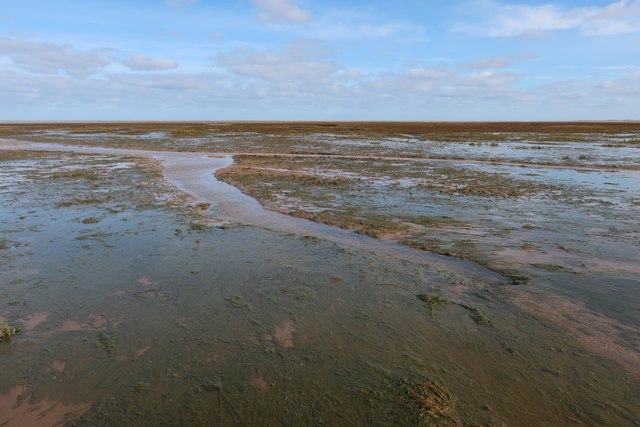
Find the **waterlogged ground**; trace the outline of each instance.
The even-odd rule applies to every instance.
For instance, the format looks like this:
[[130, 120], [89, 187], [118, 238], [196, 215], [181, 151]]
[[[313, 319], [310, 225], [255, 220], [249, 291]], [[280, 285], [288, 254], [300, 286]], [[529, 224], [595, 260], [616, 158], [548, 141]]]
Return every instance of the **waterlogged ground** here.
[[463, 159], [479, 161], [526, 163], [640, 170], [640, 126], [633, 122], [587, 123], [350, 123], [230, 123], [212, 122], [208, 123], [127, 123], [26, 124], [18, 125], [0, 124], [0, 138], [15, 138], [24, 140], [89, 145], [107, 145], [113, 147], [176, 151], [207, 151], [241, 153], [288, 153], [422, 157], [444, 159]]
[[[621, 168], [585, 170], [419, 161], [235, 156], [236, 165], [218, 174], [261, 200], [268, 208], [337, 225], [383, 239], [394, 237], [412, 246], [478, 262], [504, 274], [508, 284], [490, 284], [475, 277], [377, 255], [316, 239], [231, 224], [214, 228], [208, 219], [222, 216], [215, 206], [202, 205], [164, 182], [160, 165], [152, 160], [123, 156], [0, 150], [0, 320], [22, 328], [22, 333], [0, 344], [0, 425], [489, 425], [637, 425], [640, 421], [638, 250], [638, 178], [632, 153]], [[141, 137], [102, 135], [101, 144], [139, 147]], [[231, 152], [234, 142], [250, 137], [234, 134], [226, 142]]]
[[[515, 283], [527, 285], [514, 300], [521, 308], [558, 323], [591, 349], [624, 365], [635, 378], [640, 378], [640, 244], [640, 221], [637, 216], [640, 205], [640, 180], [636, 171], [581, 170], [484, 164], [459, 164], [425, 161], [329, 159], [262, 156], [236, 156], [236, 163], [230, 168], [218, 172], [219, 177], [242, 188], [274, 210], [335, 225], [380, 238], [394, 238], [409, 246], [479, 263], [510, 278]], [[558, 302], [558, 294], [568, 298]]]

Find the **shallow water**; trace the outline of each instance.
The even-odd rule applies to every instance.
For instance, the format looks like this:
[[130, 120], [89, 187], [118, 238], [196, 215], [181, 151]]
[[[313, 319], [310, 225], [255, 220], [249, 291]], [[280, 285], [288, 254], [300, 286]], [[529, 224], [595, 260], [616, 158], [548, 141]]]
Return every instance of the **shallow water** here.
[[[435, 269], [357, 248], [250, 226], [202, 227], [209, 215], [225, 217], [222, 202], [204, 214], [188, 213], [175, 189], [164, 184], [158, 168], [142, 158], [86, 154], [0, 152], [0, 235], [8, 248], [0, 250], [0, 317], [24, 328], [23, 334], [0, 346], [0, 423], [35, 422], [45, 425], [74, 420], [80, 425], [122, 424], [149, 425], [277, 425], [411, 425], [424, 424], [561, 425], [574, 421], [584, 424], [634, 425], [640, 422], [638, 384], [618, 365], [592, 353], [552, 323], [522, 312], [510, 302], [516, 287], [471, 282], [464, 274]], [[455, 303], [430, 308], [417, 294], [440, 295]], [[470, 306], [490, 322], [482, 324]], [[194, 155], [194, 161], [215, 161]]]
[[230, 156], [202, 153], [156, 152], [151, 151], [34, 143], [17, 143], [12, 146], [10, 141], [3, 149], [22, 149], [84, 153], [94, 153], [133, 156], [150, 157], [162, 163], [164, 177], [178, 189], [202, 201], [212, 203], [214, 207], [214, 214], [232, 223], [261, 226], [276, 231], [318, 238], [374, 252], [379, 255], [386, 255], [409, 261], [427, 264], [432, 267], [467, 275], [472, 278], [481, 278], [491, 282], [502, 282], [507, 281], [499, 275], [472, 263], [412, 249], [392, 241], [382, 241], [326, 225], [269, 211], [263, 208], [258, 201], [245, 195], [236, 188], [216, 179], [214, 175], [216, 170], [228, 166], [233, 162]]

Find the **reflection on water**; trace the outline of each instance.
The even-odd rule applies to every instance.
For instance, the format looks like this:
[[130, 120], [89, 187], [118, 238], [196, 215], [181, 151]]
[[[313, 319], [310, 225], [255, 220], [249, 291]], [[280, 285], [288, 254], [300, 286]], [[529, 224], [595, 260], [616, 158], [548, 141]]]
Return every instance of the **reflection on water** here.
[[[0, 424], [53, 425], [75, 419], [78, 425], [418, 425], [422, 424], [563, 425], [568, 423], [630, 425], [640, 422], [638, 385], [621, 367], [592, 353], [555, 327], [504, 302], [509, 288], [462, 282], [459, 275], [310, 238], [302, 238], [248, 226], [218, 228], [193, 226], [193, 217], [164, 203], [173, 197], [152, 165], [136, 159], [138, 166], [109, 172], [120, 159], [81, 155], [0, 153], [1, 168], [19, 179], [1, 182], [0, 231], [8, 249], [0, 250], [0, 315], [26, 331], [8, 343], [0, 343]], [[94, 173], [51, 178], [58, 165], [79, 162]], [[455, 299], [455, 304], [429, 304], [415, 296], [429, 295]], [[111, 196], [92, 203], [59, 204], [65, 200], [97, 200], [106, 188]], [[98, 223], [83, 223], [84, 218], [100, 218]], [[477, 312], [490, 323], [478, 322]]]

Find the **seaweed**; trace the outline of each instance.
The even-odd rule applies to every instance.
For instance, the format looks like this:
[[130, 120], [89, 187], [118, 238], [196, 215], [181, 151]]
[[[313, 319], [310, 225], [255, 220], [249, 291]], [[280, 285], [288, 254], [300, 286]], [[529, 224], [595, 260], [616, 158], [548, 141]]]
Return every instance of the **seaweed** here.
[[475, 323], [479, 325], [485, 326], [489, 326], [492, 324], [490, 320], [482, 314], [478, 308], [465, 305], [461, 304], [458, 304], [468, 310], [471, 314], [471, 316]]
[[481, 312], [478, 308], [471, 306], [461, 302], [447, 300], [438, 296], [432, 295], [423, 294], [419, 294], [415, 296], [420, 300], [428, 304], [431, 310], [449, 304], [453, 304], [461, 307], [470, 312], [472, 320], [479, 325], [485, 326], [489, 326], [493, 323], [485, 316]]
[[1, 323], [0, 324], [0, 342], [7, 342], [11, 340], [12, 338], [21, 333], [21, 329], [16, 327], [12, 327], [8, 325], [9, 324], [5, 321]]
[[233, 294], [227, 298], [230, 307], [235, 308], [250, 310], [251, 306], [246, 302], [242, 296], [235, 294]]
[[81, 170], [72, 170], [66, 171], [54, 172], [51, 176], [52, 179], [75, 178], [87, 179], [94, 180], [98, 178], [98, 177], [95, 171]]
[[113, 354], [115, 353], [117, 349], [115, 344], [115, 340], [110, 336], [100, 333], [98, 336], [98, 342], [101, 344], [104, 351], [109, 354]]
[[428, 304], [430, 309], [432, 309], [440, 307], [446, 305], [450, 303], [451, 302], [438, 296], [432, 295], [422, 294], [418, 294], [417, 297], [420, 300]]

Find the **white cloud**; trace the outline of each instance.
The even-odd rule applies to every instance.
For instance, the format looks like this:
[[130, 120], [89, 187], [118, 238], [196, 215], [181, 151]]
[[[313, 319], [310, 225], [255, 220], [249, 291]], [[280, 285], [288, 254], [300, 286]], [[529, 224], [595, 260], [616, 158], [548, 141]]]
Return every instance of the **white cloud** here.
[[278, 51], [271, 50], [267, 51], [259, 51], [251, 49], [239, 50], [217, 56], [218, 63], [234, 73], [249, 77], [253, 77], [271, 82], [288, 83], [330, 80], [334, 72], [338, 71], [338, 66], [327, 58], [329, 52], [323, 49], [321, 45], [314, 42], [300, 41], [293, 43], [289, 43], [284, 50]]
[[122, 61], [122, 64], [135, 71], [151, 71], [175, 69], [179, 66], [175, 61], [168, 59], [151, 58], [144, 55], [134, 55]]
[[575, 8], [564, 8], [554, 4], [531, 5], [523, 4], [507, 5], [491, 1], [479, 1], [473, 10], [486, 18], [479, 24], [464, 24], [456, 26], [455, 30], [492, 37], [505, 37], [539, 35], [549, 31], [576, 30], [585, 35], [598, 36], [622, 34], [640, 32], [640, 0], [620, 0], [603, 7], [592, 6]]
[[165, 0], [165, 3], [170, 6], [175, 7], [179, 7], [192, 5], [198, 2], [200, 0]]
[[237, 73], [111, 73], [92, 78], [79, 78], [61, 74], [36, 74], [0, 69], [0, 91], [5, 102], [0, 103], [0, 114], [8, 120], [22, 117], [72, 119], [124, 118], [129, 119], [169, 119], [220, 118], [291, 119], [346, 118], [400, 120], [417, 119], [571, 119], [592, 118], [596, 119], [625, 118], [640, 108], [640, 73], [632, 72], [624, 77], [594, 81], [588, 80], [558, 81], [551, 84], [526, 88], [517, 86], [519, 76], [508, 73], [482, 71], [467, 73], [449, 67], [401, 69], [394, 73], [366, 74], [340, 68], [326, 76], [326, 70], [316, 75], [317, 81], [289, 73], [289, 80], [248, 78]]
[[469, 68], [506, 68], [512, 65], [517, 62], [535, 59], [535, 55], [506, 55], [508, 56], [503, 56], [488, 58], [470, 62], [464, 64], [464, 67]]
[[635, 66], [612, 67], [614, 72], [561, 81], [555, 76], [545, 85], [532, 85], [532, 76], [513, 74], [507, 68], [515, 61], [533, 59], [529, 54], [487, 58], [461, 65], [456, 61], [436, 67], [405, 65], [392, 72], [343, 66], [334, 61], [333, 52], [323, 43], [306, 40], [290, 43], [281, 48], [237, 49], [217, 56], [216, 72], [157, 73], [152, 71], [175, 69], [175, 61], [138, 55], [125, 58], [121, 63], [138, 72], [132, 73], [117, 67], [104, 68], [118, 54], [99, 50], [82, 51], [70, 46], [0, 38], [0, 58], [8, 61], [0, 69], [0, 115], [6, 118], [111, 118], [112, 113], [124, 118], [196, 118], [209, 117], [281, 119], [324, 118], [398, 119], [497, 119], [624, 118], [640, 108], [640, 74]]
[[467, 81], [462, 83], [471, 86], [506, 86], [516, 82], [518, 79], [517, 75], [510, 73], [498, 73], [491, 71], [482, 71], [480, 72], [472, 73], [466, 76]]
[[289, 0], [254, 0], [255, 5], [260, 9], [260, 18], [266, 21], [279, 22], [305, 23], [311, 20], [311, 13], [295, 5]]
[[5, 38], [0, 38], [0, 55], [6, 55], [10, 57], [12, 63], [17, 67], [33, 73], [52, 74], [62, 72], [76, 76], [83, 76], [93, 74], [107, 66], [112, 62], [112, 58], [106, 54], [107, 49], [98, 49], [85, 52], [79, 51], [68, 46], [50, 43], [24, 41]]
[[219, 32], [212, 32], [214, 33], [210, 34], [209, 39], [216, 42], [224, 41], [225, 39], [225, 34], [221, 32], [217, 31]]
[[315, 38], [326, 40], [357, 39], [390, 38], [400, 36], [407, 36], [415, 38], [424, 38], [422, 34], [423, 28], [415, 25], [404, 22], [361, 23], [357, 22], [341, 22], [333, 20], [330, 22], [323, 22], [310, 28], [310, 35]]

